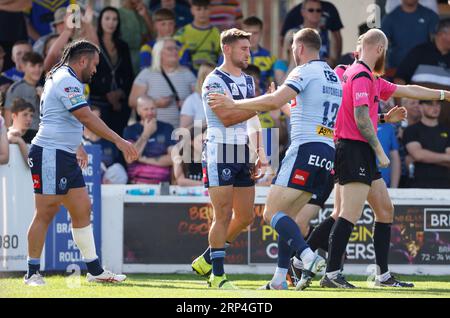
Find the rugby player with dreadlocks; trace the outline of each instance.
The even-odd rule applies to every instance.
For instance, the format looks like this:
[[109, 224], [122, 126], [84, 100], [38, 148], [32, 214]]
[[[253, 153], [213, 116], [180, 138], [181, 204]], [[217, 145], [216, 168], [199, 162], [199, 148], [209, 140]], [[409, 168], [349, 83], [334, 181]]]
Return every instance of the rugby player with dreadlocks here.
[[96, 134], [112, 142], [123, 152], [125, 159], [129, 162], [136, 160], [138, 156], [136, 150], [132, 144], [126, 141], [106, 126], [104, 122], [92, 113], [83, 93], [83, 83], [89, 83], [96, 70], [99, 60], [100, 49], [94, 44], [84, 39], [69, 43], [65, 48], [61, 60], [48, 72], [40, 103], [41, 120], [38, 132], [29, 151], [28, 162], [31, 169], [35, 195], [35, 214], [28, 232], [28, 271], [24, 278], [25, 284], [32, 286], [46, 285], [40, 273], [40, 259], [48, 227], [62, 204], [68, 210], [72, 221], [72, 234], [75, 242], [80, 250], [88, 269], [87, 280], [91, 282], [120, 282], [126, 279], [126, 275], [118, 275], [102, 268], [96, 252], [93, 233], [90, 222], [91, 202], [86, 189], [81, 169], [87, 166], [87, 155], [81, 145], [83, 125]]

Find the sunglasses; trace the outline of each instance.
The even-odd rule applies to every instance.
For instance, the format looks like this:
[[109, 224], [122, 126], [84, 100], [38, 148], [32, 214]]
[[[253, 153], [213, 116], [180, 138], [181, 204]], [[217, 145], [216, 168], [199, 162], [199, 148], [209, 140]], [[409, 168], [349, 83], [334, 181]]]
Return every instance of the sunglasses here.
[[313, 12], [320, 13], [322, 12], [322, 9], [315, 9], [309, 8], [311, 9], [307, 9], [308, 12], [313, 13]]

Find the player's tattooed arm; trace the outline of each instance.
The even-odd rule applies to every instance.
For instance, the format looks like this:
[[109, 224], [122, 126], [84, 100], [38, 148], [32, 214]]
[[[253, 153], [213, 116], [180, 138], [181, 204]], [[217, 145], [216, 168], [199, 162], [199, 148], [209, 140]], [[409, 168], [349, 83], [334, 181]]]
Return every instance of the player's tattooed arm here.
[[354, 114], [355, 120], [358, 128], [361, 134], [367, 141], [372, 148], [373, 148], [375, 152], [380, 144], [369, 115], [369, 109], [367, 105], [362, 105], [364, 106], [355, 107]]

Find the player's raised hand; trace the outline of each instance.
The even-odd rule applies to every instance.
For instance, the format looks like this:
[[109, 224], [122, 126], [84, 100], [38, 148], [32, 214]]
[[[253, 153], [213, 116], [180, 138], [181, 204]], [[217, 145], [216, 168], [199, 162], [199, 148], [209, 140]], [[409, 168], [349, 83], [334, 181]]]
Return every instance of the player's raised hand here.
[[227, 95], [223, 94], [213, 93], [209, 93], [207, 99], [208, 97], [208, 105], [213, 109], [222, 107], [223, 108], [234, 108], [234, 100], [228, 97]]
[[271, 82], [271, 83], [267, 91], [268, 94], [274, 93], [276, 90], [276, 86], [275, 82]]
[[133, 144], [123, 139], [120, 139], [116, 144], [117, 148], [122, 152], [127, 163], [131, 163], [137, 160], [138, 158], [138, 154], [137, 150]]
[[385, 121], [389, 123], [394, 123], [402, 121], [406, 119], [407, 117], [407, 109], [404, 107], [403, 107], [396, 106], [389, 110], [389, 111], [385, 116]]

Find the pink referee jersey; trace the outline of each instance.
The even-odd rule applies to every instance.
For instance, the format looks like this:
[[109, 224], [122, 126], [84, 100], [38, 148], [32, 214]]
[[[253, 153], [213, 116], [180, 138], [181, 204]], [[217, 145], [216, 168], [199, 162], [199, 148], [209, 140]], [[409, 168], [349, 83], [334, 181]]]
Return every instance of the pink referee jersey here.
[[358, 61], [344, 69], [345, 67], [341, 65], [337, 66], [335, 70], [343, 84], [343, 97], [341, 106], [338, 112], [336, 123], [335, 134], [336, 139], [348, 139], [368, 142], [361, 134], [356, 124], [354, 116], [354, 108], [365, 105], [369, 105], [369, 115], [374, 126], [375, 131], [377, 131], [378, 115], [378, 104], [380, 99], [385, 100], [389, 99], [396, 90], [397, 86], [381, 78], [374, 77], [369, 67], [363, 61]]

